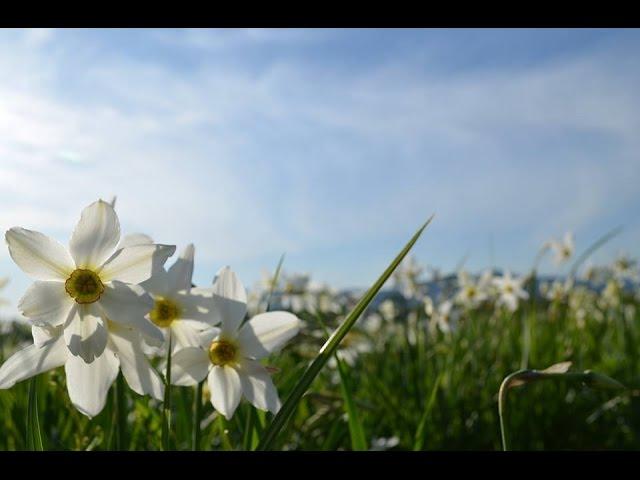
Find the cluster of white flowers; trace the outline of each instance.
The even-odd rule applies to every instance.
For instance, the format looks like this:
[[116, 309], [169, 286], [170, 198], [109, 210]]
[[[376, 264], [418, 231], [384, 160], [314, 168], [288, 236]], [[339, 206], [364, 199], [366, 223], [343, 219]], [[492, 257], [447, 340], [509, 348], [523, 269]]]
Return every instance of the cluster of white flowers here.
[[86, 416], [93, 417], [104, 408], [108, 391], [120, 371], [133, 392], [163, 399], [165, 383], [150, 361], [149, 356], [168, 353], [167, 345], [171, 345], [172, 364], [171, 385], [192, 385], [207, 379], [213, 407], [227, 418], [231, 417], [243, 396], [257, 408], [276, 413], [281, 404], [268, 370], [259, 361], [279, 349], [299, 331], [301, 321], [292, 313], [280, 311], [258, 314], [243, 323], [247, 312], [247, 295], [241, 282], [229, 267], [221, 269], [210, 287], [199, 288], [192, 285], [195, 247], [189, 244], [170, 268], [165, 269], [164, 264], [175, 251], [175, 246], [156, 244], [146, 235], [138, 234], [121, 237], [119, 220], [112, 203], [99, 200], [84, 209], [67, 248], [41, 233], [18, 227], [10, 228], [5, 235], [11, 257], [22, 270], [35, 280], [18, 303], [19, 310], [32, 324], [33, 344], [15, 353], [0, 368], [0, 390], [12, 387], [15, 383], [60, 366], [65, 368], [68, 392], [73, 405]]

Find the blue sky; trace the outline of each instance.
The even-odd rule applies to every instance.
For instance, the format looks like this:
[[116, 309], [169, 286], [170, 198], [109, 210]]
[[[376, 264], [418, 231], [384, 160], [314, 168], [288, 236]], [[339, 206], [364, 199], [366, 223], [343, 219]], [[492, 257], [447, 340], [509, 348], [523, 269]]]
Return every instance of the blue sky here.
[[[423, 220], [435, 212], [436, 218], [414, 251], [419, 262], [449, 270], [468, 254], [467, 267], [474, 271], [494, 263], [520, 271], [529, 267], [538, 247], [547, 239], [574, 230], [578, 252], [611, 228], [623, 224], [626, 231], [593, 258], [603, 263], [622, 251], [638, 256], [640, 240], [640, 30], [254, 30], [0, 30], [0, 229], [17, 225], [41, 231], [66, 243], [83, 207], [99, 197], [119, 196], [117, 209], [125, 232], [148, 232], [157, 242], [196, 245], [196, 283], [209, 283], [218, 268], [229, 263], [249, 286], [285, 252], [285, 270], [307, 272], [338, 287], [369, 285]], [[17, 300], [30, 281], [12, 263], [6, 250], [0, 251], [0, 273], [13, 279], [5, 295]]]

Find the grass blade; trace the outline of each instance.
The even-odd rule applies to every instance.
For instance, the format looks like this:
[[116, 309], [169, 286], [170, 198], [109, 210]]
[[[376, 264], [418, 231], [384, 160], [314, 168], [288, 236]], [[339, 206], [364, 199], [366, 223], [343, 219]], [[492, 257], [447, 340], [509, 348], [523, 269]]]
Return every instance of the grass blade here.
[[[341, 390], [344, 401], [345, 411], [347, 415], [352, 448], [353, 451], [366, 451], [367, 447], [366, 436], [359, 416], [357, 412], [351, 391], [348, 373], [344, 363], [339, 357], [338, 350], [334, 354], [334, 358], [336, 362], [341, 384]], [[330, 337], [330, 332], [322, 319], [322, 314], [317, 311], [316, 318], [327, 336]]]
[[572, 266], [569, 275], [570, 278], [575, 278], [578, 269], [585, 260], [595, 251], [602, 246], [607, 242], [622, 232], [623, 229], [622, 226], [618, 226], [601, 237], [597, 240], [578, 257]]
[[279, 261], [275, 272], [273, 277], [271, 281], [270, 290], [266, 307], [266, 311], [269, 311], [273, 294], [278, 281], [281, 270], [285, 257], [285, 253], [283, 253]]
[[433, 215], [414, 235], [374, 284], [370, 288], [343, 322], [333, 333], [320, 350], [316, 357], [306, 370], [302, 377], [294, 387], [291, 393], [278, 412], [265, 432], [258, 446], [258, 450], [267, 450], [271, 448], [278, 434], [284, 426], [308, 388], [331, 356], [335, 353], [340, 343], [400, 263], [409, 252], [431, 220]]
[[421, 451], [424, 446], [424, 431], [426, 427], [426, 423], [430, 412], [435, 404], [436, 395], [443, 375], [443, 373], [440, 373], [436, 380], [432, 389], [426, 406], [419, 423], [418, 427], [416, 431], [413, 449], [415, 451]]
[[339, 358], [337, 351], [334, 355], [336, 361], [341, 383], [341, 388], [344, 399], [345, 410], [348, 416], [348, 423], [352, 446], [352, 450], [357, 451], [363, 451], [367, 450], [367, 445], [365, 433], [354, 403], [347, 372], [344, 363]]
[[29, 383], [28, 396], [27, 425], [27, 449], [33, 451], [42, 451], [44, 450], [40, 427], [38, 414], [37, 393], [37, 376], [31, 379]]

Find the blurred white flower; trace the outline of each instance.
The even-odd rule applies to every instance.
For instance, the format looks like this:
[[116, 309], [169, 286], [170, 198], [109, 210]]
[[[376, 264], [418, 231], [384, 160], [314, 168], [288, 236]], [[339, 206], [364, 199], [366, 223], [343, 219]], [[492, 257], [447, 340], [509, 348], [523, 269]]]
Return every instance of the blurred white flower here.
[[398, 308], [396, 306], [395, 302], [391, 299], [386, 299], [379, 305], [378, 309], [386, 321], [393, 321], [397, 316], [399, 312]]
[[426, 296], [423, 300], [424, 308], [424, 310], [427, 316], [430, 317], [433, 315], [434, 309], [434, 305], [433, 301], [430, 296]]
[[371, 443], [370, 451], [381, 451], [388, 450], [397, 446], [400, 442], [398, 437], [394, 436], [387, 438], [382, 437], [380, 438], [374, 438]]
[[402, 293], [405, 298], [410, 299], [416, 299], [421, 300], [423, 296], [420, 283], [420, 279], [424, 271], [424, 270], [413, 256], [409, 256], [402, 261], [393, 274], [394, 284], [397, 289]]
[[[0, 278], [0, 290], [4, 289], [9, 282], [9, 278], [7, 277], [3, 278]], [[0, 306], [7, 305], [9, 304], [9, 301], [1, 297], [0, 298]]]
[[498, 290], [499, 296], [497, 302], [498, 305], [504, 305], [512, 312], [517, 309], [520, 300], [525, 300], [529, 298], [529, 294], [522, 288], [525, 278], [516, 279], [512, 277], [510, 272], [508, 271], [501, 277], [497, 277], [493, 279], [493, 284]]
[[458, 274], [458, 280], [459, 290], [456, 297], [459, 303], [468, 308], [475, 308], [489, 297], [480, 287], [480, 283], [476, 284], [470, 276], [465, 272], [463, 271]]
[[457, 324], [460, 317], [460, 312], [449, 299], [438, 305], [437, 309], [434, 311], [429, 324], [432, 330], [436, 328], [440, 329], [444, 333], [449, 333], [453, 331], [457, 328]]
[[636, 280], [638, 275], [636, 267], [637, 263], [635, 259], [633, 259], [626, 254], [622, 253], [618, 255], [613, 264], [613, 270], [614, 274], [618, 279], [623, 280], [629, 279], [630, 280]]
[[567, 281], [554, 280], [550, 285], [546, 284], [542, 285], [541, 288], [543, 294], [549, 301], [559, 303], [564, 302], [568, 295], [571, 291], [573, 287], [573, 282], [569, 279], [565, 280]]
[[85, 208], [71, 238], [68, 250], [59, 243], [41, 233], [18, 227], [12, 228], [6, 232], [6, 239], [11, 257], [22, 270], [36, 280], [21, 299], [18, 306], [21, 312], [37, 326], [53, 327], [63, 325], [65, 342], [72, 355], [81, 356], [87, 364], [101, 355], [107, 344], [106, 319], [139, 329], [150, 341], [163, 342], [162, 333], [143, 316], [153, 307], [153, 300], [137, 284], [150, 278], [156, 265], [165, 261], [175, 250], [175, 246], [148, 244], [116, 248], [120, 239], [120, 227], [117, 215], [112, 206], [100, 199]]
[[573, 256], [575, 248], [575, 244], [573, 234], [570, 232], [566, 232], [562, 240], [552, 240], [546, 243], [545, 246], [551, 248], [553, 251], [555, 256], [553, 261], [558, 265], [562, 264], [569, 260]]

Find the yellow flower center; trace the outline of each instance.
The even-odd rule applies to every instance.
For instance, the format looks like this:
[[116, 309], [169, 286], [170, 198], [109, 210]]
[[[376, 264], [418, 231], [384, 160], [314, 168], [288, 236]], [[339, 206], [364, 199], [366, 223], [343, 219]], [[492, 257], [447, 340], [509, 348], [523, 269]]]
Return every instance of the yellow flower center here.
[[175, 319], [179, 318], [180, 310], [177, 304], [170, 300], [162, 298], [157, 298], [155, 302], [154, 306], [150, 313], [150, 318], [153, 323], [160, 327], [165, 328], [170, 326]]
[[238, 351], [236, 345], [226, 340], [216, 340], [211, 343], [209, 350], [209, 358], [214, 365], [221, 366], [236, 362]]
[[513, 293], [514, 289], [512, 285], [508, 284], [504, 287], [505, 294], [506, 293]]
[[78, 304], [87, 304], [95, 302], [100, 299], [101, 295], [105, 288], [97, 273], [90, 270], [84, 269], [75, 269], [65, 283], [65, 290]]
[[476, 291], [475, 287], [468, 287], [467, 292], [468, 297], [472, 298], [476, 296]]

